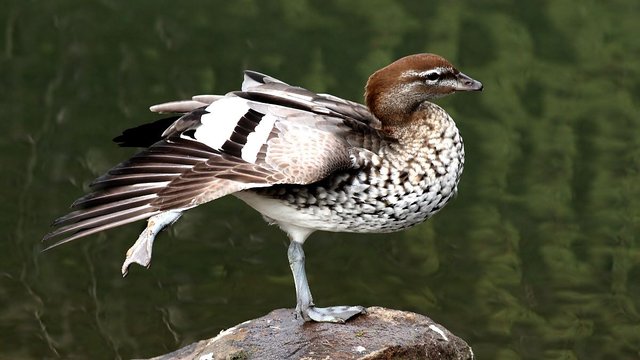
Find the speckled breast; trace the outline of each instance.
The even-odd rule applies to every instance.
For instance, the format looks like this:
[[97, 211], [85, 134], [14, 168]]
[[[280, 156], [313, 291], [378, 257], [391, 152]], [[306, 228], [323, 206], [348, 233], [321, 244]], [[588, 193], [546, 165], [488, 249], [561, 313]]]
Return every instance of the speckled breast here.
[[442, 136], [428, 141], [414, 157], [402, 153], [402, 149], [386, 148], [375, 159], [362, 169], [334, 174], [319, 182], [307, 185], [279, 185], [267, 188], [250, 190], [257, 196], [238, 196], [270, 220], [318, 230], [354, 232], [392, 232], [407, 228], [422, 222], [437, 212], [454, 197], [463, 168], [464, 154], [462, 140], [454, 127], [455, 132], [443, 132]]

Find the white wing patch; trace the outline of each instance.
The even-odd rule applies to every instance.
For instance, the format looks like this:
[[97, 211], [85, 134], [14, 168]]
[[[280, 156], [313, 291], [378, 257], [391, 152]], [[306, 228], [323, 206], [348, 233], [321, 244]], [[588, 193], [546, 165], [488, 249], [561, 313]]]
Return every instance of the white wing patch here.
[[255, 163], [257, 158], [258, 153], [267, 140], [272, 130], [277, 119], [274, 115], [266, 114], [261, 120], [252, 133], [248, 135], [246, 143], [242, 149], [241, 154], [242, 159], [250, 163]]
[[202, 125], [196, 129], [194, 136], [196, 140], [214, 149], [219, 150], [222, 146], [230, 137], [236, 127], [239, 120], [249, 109], [249, 107], [244, 99], [236, 97], [227, 97], [214, 102], [205, 109], [210, 113], [201, 116]]

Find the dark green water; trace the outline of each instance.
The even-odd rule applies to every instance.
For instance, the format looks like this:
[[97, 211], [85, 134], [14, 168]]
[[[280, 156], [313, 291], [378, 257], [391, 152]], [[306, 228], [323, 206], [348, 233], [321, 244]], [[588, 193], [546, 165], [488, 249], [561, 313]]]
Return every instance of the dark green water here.
[[402, 233], [377, 236], [317, 233], [305, 245], [312, 290], [319, 305], [344, 304], [377, 305], [425, 313], [469, 342], [479, 359], [639, 359], [640, 351], [640, 2], [636, 1], [339, 1], [131, 1], [4, 1], [1, 6], [0, 67], [0, 161], [2, 168], [0, 195], [0, 358], [117, 358], [146, 357], [165, 353], [276, 308], [294, 306], [294, 291], [286, 257], [287, 238], [278, 229], [266, 226], [258, 214], [235, 199], [224, 199], [191, 211], [157, 241], [151, 269], [134, 268], [127, 279], [120, 278], [119, 268], [125, 252], [144, 225], [129, 225], [41, 254], [40, 238], [48, 231], [48, 224], [85, 190], [92, 179], [132, 153], [109, 142], [124, 129], [156, 118], [145, 109], [152, 104], [200, 93], [224, 93], [240, 86], [242, 69], [249, 68], [316, 90], [360, 101], [364, 82], [371, 72], [406, 54], [429, 51], [443, 55], [486, 86], [484, 93], [460, 94], [438, 102], [456, 118], [465, 140], [467, 160], [458, 198], [428, 223]]

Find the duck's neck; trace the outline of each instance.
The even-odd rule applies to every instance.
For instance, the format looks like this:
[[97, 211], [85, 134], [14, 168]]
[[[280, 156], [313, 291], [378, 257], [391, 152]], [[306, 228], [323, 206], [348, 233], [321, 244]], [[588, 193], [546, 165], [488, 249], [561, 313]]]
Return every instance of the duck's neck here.
[[383, 118], [379, 118], [383, 124], [383, 131], [388, 135], [396, 139], [400, 142], [412, 141], [418, 138], [428, 138], [434, 136], [438, 136], [442, 129], [450, 126], [453, 121], [447, 113], [442, 108], [435, 104], [428, 101], [423, 101], [416, 106], [409, 112], [393, 112], [383, 115]]

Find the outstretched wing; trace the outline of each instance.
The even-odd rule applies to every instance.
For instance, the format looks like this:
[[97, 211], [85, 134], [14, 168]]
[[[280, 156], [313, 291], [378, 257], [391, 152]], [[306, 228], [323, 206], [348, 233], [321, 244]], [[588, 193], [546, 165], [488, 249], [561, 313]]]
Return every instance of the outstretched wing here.
[[[242, 91], [231, 93], [239, 97], [258, 102], [278, 105], [295, 109], [304, 110], [312, 113], [341, 119], [344, 127], [354, 135], [362, 134], [366, 137], [373, 133], [372, 139], [384, 138], [379, 132], [381, 128], [381, 123], [369, 110], [365, 105], [326, 94], [317, 94], [306, 89], [289, 85], [270, 76], [253, 71], [245, 71]], [[150, 111], [159, 113], [186, 113], [209, 105], [222, 98], [218, 95], [198, 95], [189, 100], [175, 101], [151, 106]], [[177, 121], [175, 126], [169, 127], [164, 135], [174, 132], [183, 122]], [[352, 139], [354, 147], [360, 145], [357, 140]]]
[[[188, 111], [172, 123], [160, 121], [128, 130], [114, 140], [124, 146], [152, 145], [130, 159], [116, 166], [91, 184], [92, 192], [72, 204], [74, 211], [54, 221], [55, 230], [45, 236], [45, 240], [56, 239], [54, 246], [107, 229], [146, 218], [167, 210], [185, 210], [228, 194], [246, 189], [270, 186], [274, 184], [306, 184], [315, 182], [334, 172], [359, 166], [355, 159], [363, 153], [374, 150], [386, 141], [378, 130], [379, 122], [361, 105], [327, 95], [318, 95], [307, 90], [290, 86], [262, 74], [247, 72], [242, 91], [223, 96], [200, 96], [188, 101], [168, 103], [151, 108], [163, 112]], [[158, 131], [164, 126], [169, 126], [162, 132]]]

